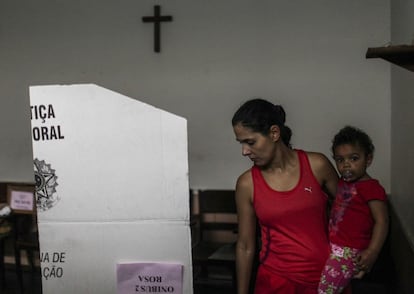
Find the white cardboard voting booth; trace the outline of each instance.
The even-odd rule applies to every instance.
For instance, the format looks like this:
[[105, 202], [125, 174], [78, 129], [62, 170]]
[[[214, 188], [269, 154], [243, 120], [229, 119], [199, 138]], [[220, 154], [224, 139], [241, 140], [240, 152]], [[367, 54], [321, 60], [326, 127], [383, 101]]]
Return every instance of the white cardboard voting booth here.
[[[177, 116], [96, 85], [75, 85], [31, 86], [30, 93], [32, 131], [37, 204], [43, 290], [44, 294], [128, 293], [119, 288], [120, 273], [118, 267], [123, 264], [137, 264], [182, 265], [182, 293], [193, 293], [192, 282], [191, 247], [189, 220], [189, 200], [186, 120]], [[173, 288], [163, 276], [154, 274], [154, 276], [134, 276], [136, 289], [131, 289], [130, 293], [179, 293], [179, 286]]]

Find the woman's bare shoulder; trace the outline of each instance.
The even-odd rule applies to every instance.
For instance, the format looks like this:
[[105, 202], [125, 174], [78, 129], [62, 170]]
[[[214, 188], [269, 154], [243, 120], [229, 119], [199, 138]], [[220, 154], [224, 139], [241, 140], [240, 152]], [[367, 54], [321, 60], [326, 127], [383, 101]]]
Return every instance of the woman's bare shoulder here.
[[307, 152], [311, 168], [314, 175], [321, 185], [324, 186], [326, 192], [332, 197], [336, 193], [336, 189], [338, 178], [337, 173], [333, 165], [325, 155], [321, 153], [315, 152]]
[[248, 169], [239, 176], [237, 182], [237, 188], [247, 188], [251, 186], [252, 186], [253, 182], [252, 180], [251, 169]]
[[328, 164], [328, 166], [331, 165], [331, 164], [328, 158], [323, 154], [319, 152], [306, 151], [309, 161], [313, 169], [319, 170], [321, 168], [325, 168]]
[[325, 181], [330, 179], [332, 177], [336, 177], [337, 175], [335, 169], [333, 165], [327, 157], [323, 154], [319, 152], [306, 152], [308, 156], [309, 162], [312, 170], [315, 176], [321, 180]]
[[251, 168], [239, 176], [236, 187], [236, 198], [238, 203], [252, 203], [253, 195], [253, 181], [251, 172]]

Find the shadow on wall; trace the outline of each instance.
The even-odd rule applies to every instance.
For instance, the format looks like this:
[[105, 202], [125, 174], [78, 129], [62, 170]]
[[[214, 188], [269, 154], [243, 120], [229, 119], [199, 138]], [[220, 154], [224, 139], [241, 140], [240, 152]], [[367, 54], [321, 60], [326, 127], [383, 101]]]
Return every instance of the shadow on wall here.
[[414, 250], [403, 229], [400, 220], [391, 204], [390, 206], [391, 222], [389, 240], [390, 238], [390, 254], [395, 266], [394, 265], [395, 277], [396, 293], [403, 294], [410, 294], [414, 292]]

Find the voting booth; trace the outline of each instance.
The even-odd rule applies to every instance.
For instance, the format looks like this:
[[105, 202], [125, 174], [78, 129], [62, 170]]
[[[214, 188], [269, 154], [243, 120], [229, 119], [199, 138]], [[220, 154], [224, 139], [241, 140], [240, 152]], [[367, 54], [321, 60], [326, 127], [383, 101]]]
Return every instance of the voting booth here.
[[189, 203], [187, 137], [187, 127], [185, 119], [96, 85], [71, 85], [31, 86], [30, 93], [33, 150], [40, 248], [43, 294], [98, 293], [102, 294], [151, 293], [192, 293], [191, 239], [189, 224]]

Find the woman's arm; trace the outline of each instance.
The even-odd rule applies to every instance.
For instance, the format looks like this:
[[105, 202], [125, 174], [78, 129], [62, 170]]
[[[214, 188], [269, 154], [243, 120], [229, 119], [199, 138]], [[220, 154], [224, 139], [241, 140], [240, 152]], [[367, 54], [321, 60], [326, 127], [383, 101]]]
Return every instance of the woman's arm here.
[[251, 277], [254, 257], [256, 248], [255, 249], [256, 223], [256, 216], [253, 207], [253, 185], [250, 170], [240, 176], [237, 182], [236, 189], [236, 200], [238, 219], [238, 236], [236, 248], [236, 260], [237, 284], [238, 294], [247, 294], [249, 291], [249, 285]]
[[308, 152], [308, 156], [313, 173], [316, 178], [325, 191], [329, 196], [332, 200], [335, 196], [337, 187], [338, 179], [338, 175], [335, 169], [332, 164], [324, 154], [313, 152]]

